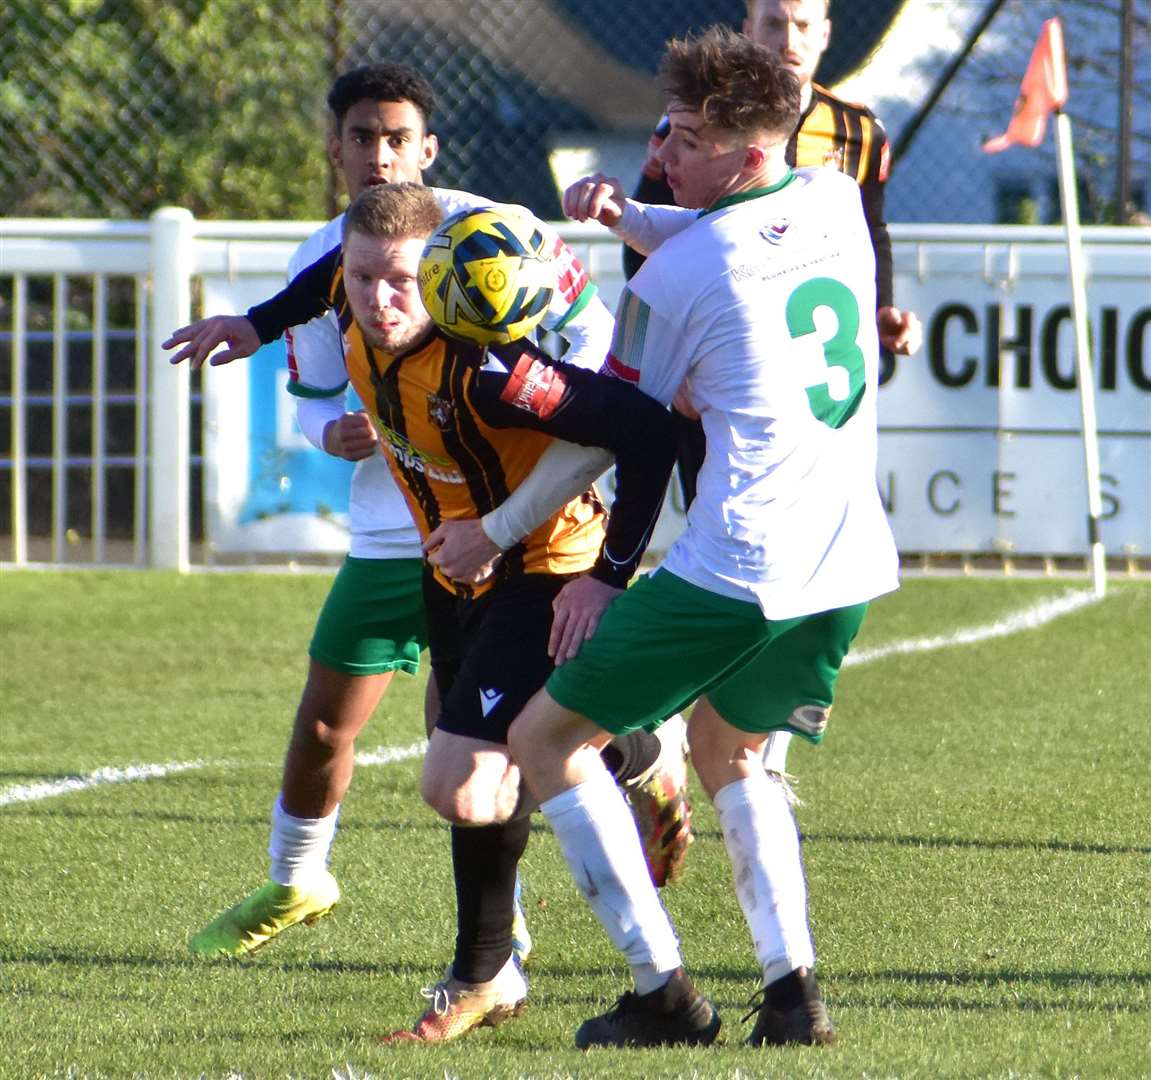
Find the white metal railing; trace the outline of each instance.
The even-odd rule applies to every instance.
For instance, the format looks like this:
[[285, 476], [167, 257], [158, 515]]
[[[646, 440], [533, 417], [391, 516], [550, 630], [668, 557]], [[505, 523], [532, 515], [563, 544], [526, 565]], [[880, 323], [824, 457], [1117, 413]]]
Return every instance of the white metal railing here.
[[[0, 467], [9, 477], [8, 561], [119, 563], [186, 568], [190, 557], [192, 409], [197, 400], [187, 366], [173, 367], [158, 342], [192, 317], [193, 282], [202, 274], [234, 279], [279, 277], [296, 245], [318, 227], [318, 222], [199, 222], [183, 209], [159, 210], [149, 221], [0, 219], [0, 365], [7, 345], [11, 390], [0, 406], [7, 407], [11, 449]], [[1057, 294], [1064, 262], [1062, 229], [1054, 227], [892, 225], [898, 289], [914, 296], [917, 285], [952, 272], [962, 258], [980, 262], [982, 283], [1009, 300], [1019, 280], [1021, 260]], [[1135, 278], [1144, 296], [1151, 297], [1151, 229], [1088, 228], [1085, 237], [1093, 270], [1115, 280]], [[560, 225], [611, 307], [623, 282], [618, 242], [596, 225]], [[109, 389], [110, 289], [117, 279], [130, 279], [133, 319], [121, 332], [132, 340], [134, 375], [130, 389]], [[79, 281], [91, 292], [91, 375], [86, 387], [77, 389], [71, 351], [79, 333], [71, 327], [70, 286]], [[130, 537], [124, 538], [123, 509], [109, 522], [113, 470], [131, 471]], [[109, 408], [133, 407], [131, 453], [110, 450]], [[81, 452], [71, 426], [77, 404], [90, 409], [91, 428]], [[87, 523], [74, 529], [69, 508], [80, 494], [89, 506]], [[51, 342], [47, 376], [31, 363], [30, 349], [43, 350], [47, 335]], [[40, 420], [29, 426], [30, 409], [40, 418], [50, 406], [52, 419], [48, 432]], [[33, 285], [43, 300], [33, 304]], [[43, 473], [50, 478], [45, 500]], [[75, 475], [87, 468], [86, 483]], [[29, 484], [34, 471], [42, 482]]]

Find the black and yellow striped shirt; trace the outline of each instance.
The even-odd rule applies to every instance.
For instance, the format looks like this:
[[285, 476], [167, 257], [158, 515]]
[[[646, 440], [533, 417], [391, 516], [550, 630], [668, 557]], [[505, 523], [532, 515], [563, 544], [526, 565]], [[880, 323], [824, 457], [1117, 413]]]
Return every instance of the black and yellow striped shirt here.
[[435, 571], [442, 585], [475, 596], [512, 574], [525, 573], [573, 574], [588, 570], [598, 579], [622, 588], [638, 566], [661, 507], [675, 454], [670, 415], [659, 403], [623, 381], [555, 361], [528, 340], [485, 348], [451, 339], [434, 329], [405, 354], [390, 354], [370, 346], [354, 323], [344, 289], [341, 248], [335, 248], [296, 276], [282, 292], [247, 312], [263, 341], [274, 340], [283, 330], [335, 309], [344, 335], [345, 365], [349, 379], [379, 429], [386, 458], [423, 539], [444, 520], [477, 519], [496, 507], [521, 483], [554, 439], [610, 449], [616, 457], [616, 497], [605, 529], [605, 510], [592, 490], [571, 501], [505, 555], [496, 577], [475, 590], [449, 582]]

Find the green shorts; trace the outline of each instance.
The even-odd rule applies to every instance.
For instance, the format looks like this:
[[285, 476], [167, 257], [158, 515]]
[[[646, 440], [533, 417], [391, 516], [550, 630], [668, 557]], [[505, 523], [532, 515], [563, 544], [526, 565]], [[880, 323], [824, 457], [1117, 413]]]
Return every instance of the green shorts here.
[[312, 659], [326, 666], [351, 675], [370, 675], [399, 670], [412, 674], [418, 673], [420, 653], [427, 643], [422, 586], [424, 567], [421, 559], [367, 559], [348, 556], [337, 574], [317, 621], [309, 651]]
[[616, 735], [654, 725], [706, 694], [715, 710], [732, 726], [752, 734], [786, 729], [814, 742], [821, 741], [839, 668], [865, 616], [867, 603], [787, 620], [767, 621], [756, 604], [720, 596], [691, 584], [663, 569], [643, 578], [615, 600], [606, 611], [593, 638], [583, 644], [577, 657], [555, 670], [546, 687], [556, 701]]

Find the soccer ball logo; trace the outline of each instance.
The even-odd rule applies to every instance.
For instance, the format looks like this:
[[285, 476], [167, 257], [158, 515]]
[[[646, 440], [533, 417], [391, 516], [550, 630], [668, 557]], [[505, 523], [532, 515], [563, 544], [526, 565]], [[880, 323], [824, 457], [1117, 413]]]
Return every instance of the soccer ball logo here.
[[483, 345], [506, 343], [524, 337], [544, 318], [557, 284], [557, 267], [546, 235], [529, 221], [493, 208], [483, 208], [460, 213], [446, 220], [428, 240], [421, 257], [419, 276], [420, 297], [433, 320], [449, 336]]

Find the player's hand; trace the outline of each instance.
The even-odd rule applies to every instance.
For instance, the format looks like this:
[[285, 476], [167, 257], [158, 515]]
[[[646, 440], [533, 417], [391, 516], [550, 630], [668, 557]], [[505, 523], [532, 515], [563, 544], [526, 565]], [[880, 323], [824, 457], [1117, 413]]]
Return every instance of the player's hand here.
[[219, 345], [227, 343], [228, 349], [212, 354], [209, 361], [211, 366], [216, 366], [253, 355], [260, 348], [261, 343], [254, 325], [244, 316], [233, 315], [229, 316], [214, 316], [177, 329], [161, 344], [164, 349], [171, 349], [182, 343], [185, 347], [170, 359], [170, 363], [176, 364], [189, 359], [193, 369], [199, 369]]
[[548, 650], [557, 667], [577, 655], [583, 642], [593, 636], [603, 613], [614, 599], [623, 591], [584, 574], [565, 585], [553, 602], [553, 619]]
[[349, 461], [358, 461], [372, 456], [376, 451], [379, 441], [378, 430], [366, 412], [362, 411], [347, 412], [337, 419], [329, 422], [324, 428], [323, 443], [326, 452]]
[[917, 350], [922, 342], [922, 326], [917, 316], [912, 312], [889, 306], [877, 310], [877, 321], [880, 343], [886, 348], [896, 355], [911, 355]]
[[562, 199], [562, 209], [567, 217], [576, 221], [595, 220], [610, 229], [618, 224], [623, 215], [626, 198], [626, 194], [619, 180], [600, 173], [595, 173], [576, 182], [566, 189]]
[[486, 534], [479, 519], [461, 519], [444, 521], [432, 531], [422, 545], [428, 563], [437, 568], [450, 580], [477, 585], [491, 576], [503, 552]]
[[680, 385], [675, 394], [672, 401], [672, 407], [683, 416], [692, 420], [699, 420], [700, 414], [694, 405], [691, 396], [689, 381], [685, 379]]

